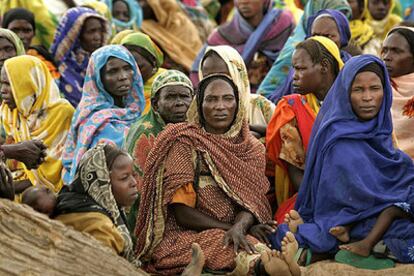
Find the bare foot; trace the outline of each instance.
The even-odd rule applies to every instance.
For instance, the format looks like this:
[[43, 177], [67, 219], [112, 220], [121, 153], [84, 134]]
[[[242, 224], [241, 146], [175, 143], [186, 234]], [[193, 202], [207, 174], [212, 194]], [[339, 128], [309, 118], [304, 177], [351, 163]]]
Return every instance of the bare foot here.
[[332, 227], [329, 231], [329, 233], [335, 237], [340, 241], [344, 243], [350, 242], [348, 241], [350, 240], [349, 233], [349, 227], [343, 226], [335, 226], [337, 227]]
[[292, 210], [287, 214], [285, 216], [284, 222], [288, 224], [289, 229], [292, 233], [296, 233], [299, 225], [304, 223], [302, 218], [301, 218], [299, 214], [296, 210]]
[[192, 258], [191, 263], [187, 266], [182, 274], [182, 276], [196, 276], [201, 275], [202, 270], [205, 262], [205, 257], [203, 252], [200, 247], [198, 243], [193, 243], [192, 246]]
[[367, 241], [366, 240], [362, 240], [360, 241], [348, 244], [340, 245], [339, 248], [345, 250], [349, 251], [356, 254], [364, 257], [368, 257], [370, 254], [373, 246]]
[[291, 272], [293, 276], [296, 276], [301, 274], [299, 266], [295, 260], [295, 256], [298, 250], [299, 246], [297, 241], [293, 233], [288, 231], [282, 241], [282, 254], [283, 258], [288, 265]]
[[262, 252], [261, 257], [261, 261], [265, 269], [265, 270], [269, 276], [291, 276], [291, 273], [289, 267], [285, 261], [283, 260], [280, 252], [275, 250], [271, 250], [273, 251], [266, 251]]

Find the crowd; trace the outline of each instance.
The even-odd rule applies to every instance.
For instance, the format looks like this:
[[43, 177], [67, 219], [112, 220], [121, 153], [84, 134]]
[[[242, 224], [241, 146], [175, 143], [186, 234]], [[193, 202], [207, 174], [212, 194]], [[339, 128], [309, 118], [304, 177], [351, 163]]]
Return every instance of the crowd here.
[[377, 269], [393, 267], [396, 262], [414, 264], [414, 3], [404, 0], [103, 0], [2, 0], [0, 4], [0, 160], [0, 197], [31, 206], [35, 210], [91, 236], [148, 273], [163, 275], [199, 275], [203, 273], [241, 275], [300, 275], [302, 267], [321, 260], [331, 259], [359, 267]]

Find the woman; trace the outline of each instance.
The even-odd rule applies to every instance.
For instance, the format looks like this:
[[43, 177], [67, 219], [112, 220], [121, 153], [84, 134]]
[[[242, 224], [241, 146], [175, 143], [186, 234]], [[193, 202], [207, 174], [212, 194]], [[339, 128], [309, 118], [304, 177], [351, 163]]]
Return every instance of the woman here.
[[1, 93], [5, 103], [2, 107], [1, 112], [3, 126], [7, 135], [13, 137], [13, 143], [18, 143], [31, 140], [42, 140], [47, 149], [47, 154], [37, 169], [31, 169], [26, 166], [20, 165], [19, 167], [23, 169], [23, 175], [18, 179], [26, 181], [27, 184], [44, 186], [57, 193], [61, 188], [63, 183], [61, 178], [62, 164], [61, 159], [63, 148], [69, 129], [72, 117], [74, 111], [72, 106], [65, 100], [60, 97], [58, 88], [45, 64], [40, 60], [34, 57], [26, 55], [7, 59], [1, 72]]
[[55, 212], [56, 219], [67, 225], [72, 226], [75, 230], [91, 234], [96, 239], [130, 261], [134, 261], [133, 244], [126, 223], [124, 208], [130, 206], [137, 197], [136, 181], [133, 176], [132, 164], [133, 162], [129, 154], [110, 145], [99, 144], [86, 152], [78, 166], [74, 180], [69, 186], [65, 186], [59, 194]]
[[347, 0], [352, 9], [352, 19], [349, 24], [350, 24], [351, 34], [352, 35], [351, 39], [352, 43], [360, 47], [364, 54], [369, 54], [378, 55], [381, 45], [382, 40], [375, 37], [374, 31], [370, 24], [362, 19], [362, 15], [364, 14], [365, 4], [365, 0]]
[[54, 42], [51, 47], [51, 52], [57, 65], [61, 76], [59, 86], [60, 91], [64, 94], [65, 98], [76, 108], [82, 96], [82, 88], [86, 71], [91, 53], [105, 44], [110, 36], [110, 29], [106, 19], [90, 8], [72, 8], [67, 11], [61, 20], [55, 36]]
[[202, 79], [212, 74], [220, 73], [227, 74], [237, 86], [240, 93], [250, 101], [246, 101], [246, 107], [247, 113], [245, 114], [250, 126], [251, 131], [255, 133], [256, 137], [260, 138], [265, 136], [266, 127], [273, 113], [275, 107], [274, 104], [262, 96], [250, 93], [250, 87], [247, 75], [247, 70], [242, 57], [235, 49], [229, 46], [223, 45], [221, 46], [209, 46], [206, 51], [200, 64], [199, 74], [199, 78]]
[[395, 135], [397, 139], [399, 148], [410, 156], [414, 161], [414, 139], [413, 135], [414, 131], [414, 91], [413, 87], [414, 83], [414, 28], [404, 27], [397, 27], [392, 29], [383, 43], [381, 53], [381, 57], [384, 61], [391, 78], [393, 86], [393, 102], [391, 110]]
[[121, 147], [131, 124], [139, 118], [145, 105], [142, 78], [132, 55], [122, 46], [111, 45], [103, 47], [93, 53], [87, 70], [83, 92], [83, 97], [77, 108], [72, 121], [72, 125], [66, 141], [65, 148], [62, 159], [63, 165], [65, 169], [64, 176], [64, 183], [69, 184], [75, 175], [77, 165], [85, 152], [100, 142], [111, 143], [119, 147]]
[[[218, 74], [202, 79], [196, 99], [197, 104], [190, 107], [198, 110], [193, 117], [188, 117], [191, 123], [175, 124], [169, 125], [158, 137], [147, 159], [144, 175], [144, 186], [139, 210], [149, 210], [138, 214], [136, 229], [137, 245], [136, 249], [139, 257], [148, 272], [168, 275], [181, 273], [191, 258], [189, 251], [193, 242], [199, 243], [206, 258], [206, 268], [213, 270], [237, 270], [240, 275], [247, 275], [260, 256], [257, 252], [266, 250], [266, 246], [251, 236], [240, 232], [247, 233], [250, 227], [259, 223], [265, 223], [270, 219], [271, 213], [265, 194], [269, 187], [264, 173], [265, 162], [263, 145], [250, 134], [245, 116], [245, 96], [238, 91], [237, 87], [227, 75]], [[235, 252], [239, 247], [243, 250], [236, 256]], [[230, 243], [234, 243], [234, 247], [227, 247]], [[257, 192], [252, 193], [253, 186]], [[246, 253], [254, 253], [250, 257]]]
[[[341, 12], [336, 10], [324, 9], [309, 17], [307, 25], [307, 38], [314, 36], [323, 36], [332, 40], [340, 50], [342, 61], [345, 62], [352, 56], [348, 52], [344, 50], [348, 45], [351, 35], [348, 21], [345, 15]], [[293, 76], [294, 70], [290, 67], [289, 73], [285, 81], [284, 85], [280, 87], [280, 89], [276, 90], [270, 95], [269, 99], [276, 103], [284, 96], [294, 93], [292, 84], [293, 82]]]
[[345, 14], [349, 19], [351, 15], [351, 10], [346, 0], [309, 0], [304, 4], [304, 13], [299, 23], [296, 27], [293, 34], [285, 44], [279, 55], [277, 60], [273, 64], [270, 70], [261, 84], [257, 93], [269, 98], [271, 94], [285, 84], [285, 80], [291, 67], [291, 60], [296, 44], [304, 40], [307, 33], [307, 24], [309, 17], [324, 9], [328, 9], [337, 10]]
[[179, 5], [177, 1], [173, 0], [140, 0], [139, 2], [143, 10], [144, 18], [141, 30], [145, 33], [150, 36], [153, 41], [162, 49], [165, 54], [165, 68], [170, 69], [176, 69], [185, 72], [190, 72], [191, 65], [202, 45], [196, 26], [191, 21]]
[[276, 196], [279, 208], [276, 214], [276, 219], [279, 223], [283, 221], [285, 213], [294, 207], [293, 206], [297, 195], [293, 196], [299, 189], [304, 172], [305, 162], [305, 157], [311, 135], [312, 126], [320, 107], [343, 65], [339, 50], [333, 41], [325, 37], [313, 36], [297, 45], [292, 60], [294, 70], [293, 79], [294, 92], [299, 93], [283, 97], [278, 104], [268, 127], [266, 135], [266, 145], [268, 157], [274, 165], [272, 174], [275, 178]]
[[31, 46], [32, 41], [36, 33], [35, 18], [33, 13], [25, 9], [21, 8], [15, 8], [10, 10], [4, 14], [2, 22], [2, 27], [10, 30], [17, 34], [22, 41], [24, 45], [25, 50], [28, 54], [36, 57], [40, 59], [46, 64], [49, 69], [49, 71], [54, 79], [57, 80], [61, 77], [54, 62], [53, 58], [49, 52], [45, 47], [41, 45], [37, 45]]
[[[210, 36], [207, 41], [207, 46], [226, 45], [232, 46], [241, 54], [248, 69], [249, 81], [253, 92], [255, 91], [277, 57], [279, 53], [292, 31], [294, 26], [292, 16], [288, 12], [273, 8], [272, 1], [264, 0], [250, 0], [246, 1], [235, 1], [236, 11], [232, 21], [217, 28]], [[204, 53], [204, 47], [193, 64], [192, 73], [196, 75], [192, 79], [196, 79], [200, 61]]]
[[133, 55], [142, 75], [142, 77], [144, 84], [144, 93], [146, 104], [143, 113], [144, 114], [148, 113], [151, 107], [151, 91], [153, 83], [156, 77], [165, 71], [161, 66], [164, 60], [164, 56], [161, 50], [157, 46], [151, 39], [150, 37], [142, 33], [134, 33], [128, 35], [122, 39], [120, 44], [126, 47]]
[[42, 0], [33, 0], [29, 1], [25, 0], [2, 0], [0, 6], [0, 15], [4, 15], [8, 11], [15, 8], [23, 8], [31, 12], [35, 15], [35, 23], [37, 31], [32, 43], [35, 45], [41, 45], [48, 49], [52, 43], [58, 22], [58, 21], [55, 15], [49, 11], [45, 4]]
[[119, 32], [126, 29], [132, 29], [136, 31], [140, 28], [142, 23], [143, 17], [142, 9], [141, 8], [136, 0], [105, 0], [105, 2], [111, 12], [112, 16], [112, 23], [116, 32]]
[[6, 29], [0, 28], [0, 52], [1, 56], [0, 63], [0, 70], [1, 70], [3, 66], [5, 61], [10, 58], [17, 56], [24, 55], [25, 53], [24, 45], [20, 39], [15, 33], [11, 31]]
[[[287, 218], [288, 226], [295, 233], [300, 245], [308, 248], [314, 252], [334, 252], [338, 244], [336, 237], [328, 232], [333, 227], [339, 225], [354, 225], [350, 235], [350, 239], [362, 239], [368, 234], [380, 212], [395, 203], [408, 202], [414, 182], [414, 168], [411, 158], [393, 146], [392, 137], [392, 123], [390, 111], [392, 103], [392, 91], [386, 67], [380, 59], [370, 55], [362, 55], [351, 59], [344, 66], [327, 96], [315, 122], [307, 156], [304, 179], [300, 188], [295, 208], [298, 212], [292, 211]], [[399, 220], [394, 222], [384, 236], [384, 241], [394, 255], [403, 262], [407, 256], [410, 243], [406, 242], [414, 237], [414, 224], [407, 220]], [[278, 227], [278, 234], [282, 235], [287, 227], [284, 223]]]
[[374, 36], [383, 41], [390, 30], [403, 20], [401, 17], [392, 13], [395, 6], [395, 1], [393, 0], [382, 1], [374, 0], [365, 0], [364, 4], [364, 11], [362, 17], [363, 20], [369, 24], [372, 28], [374, 32]]

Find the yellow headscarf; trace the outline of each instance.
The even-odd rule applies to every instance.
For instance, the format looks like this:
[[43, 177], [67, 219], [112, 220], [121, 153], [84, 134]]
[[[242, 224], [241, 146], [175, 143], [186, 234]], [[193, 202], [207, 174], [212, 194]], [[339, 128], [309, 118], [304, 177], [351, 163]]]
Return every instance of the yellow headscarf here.
[[61, 156], [65, 140], [69, 130], [74, 110], [67, 100], [60, 98], [59, 90], [46, 65], [39, 59], [32, 56], [24, 55], [8, 59], [4, 65], [11, 86], [13, 97], [17, 106], [14, 110], [10, 110], [6, 103], [1, 106], [1, 113], [3, 120], [3, 125], [7, 135], [11, 135], [16, 143], [35, 139], [42, 140], [47, 147], [47, 156], [44, 162], [35, 170], [29, 170], [23, 165], [25, 176], [34, 185], [43, 185], [56, 192], [60, 190], [63, 183], [61, 177], [62, 165], [61, 160]]
[[[333, 57], [334, 57], [338, 64], [338, 66], [340, 70], [343, 68], [344, 64], [342, 60], [340, 55], [340, 51], [336, 44], [330, 39], [322, 36], [311, 36], [313, 37], [308, 38], [316, 41], [323, 45]], [[316, 97], [312, 92], [311, 94], [307, 94], [306, 97], [307, 101], [310, 106], [315, 112], [316, 114], [318, 113], [320, 108], [320, 104]]]
[[364, 10], [362, 15], [361, 18], [371, 26], [375, 34], [375, 36], [383, 40], [385, 39], [388, 32], [400, 22], [402, 21], [401, 17], [392, 13], [393, 10], [396, 4], [394, 0], [390, 0], [391, 5], [389, 11], [387, 15], [384, 19], [380, 20], [375, 20], [370, 13], [368, 9], [368, 1], [370, 0], [365, 0], [364, 3]]

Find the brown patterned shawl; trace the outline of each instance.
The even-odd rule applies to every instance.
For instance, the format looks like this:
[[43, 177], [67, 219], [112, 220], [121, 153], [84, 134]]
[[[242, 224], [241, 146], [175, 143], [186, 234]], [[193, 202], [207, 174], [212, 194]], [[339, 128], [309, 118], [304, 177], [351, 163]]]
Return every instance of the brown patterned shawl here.
[[[263, 223], [271, 219], [271, 211], [265, 195], [269, 188], [269, 184], [265, 174], [265, 150], [262, 144], [250, 134], [247, 122], [243, 119], [245, 110], [243, 106], [245, 98], [239, 98], [239, 109], [235, 120], [230, 130], [222, 135], [208, 133], [201, 127], [197, 116], [190, 117], [191, 123], [183, 123], [170, 125], [158, 136], [153, 148], [147, 159], [144, 176], [144, 186], [139, 210], [146, 210], [145, 212], [140, 211], [137, 218], [136, 233], [137, 239], [136, 252], [142, 261], [149, 260], [155, 248], [162, 240], [167, 219], [167, 208], [175, 192], [183, 185], [194, 182], [194, 161], [175, 155], [178, 160], [168, 161], [177, 164], [175, 172], [164, 176], [164, 170], [171, 147], [181, 145], [185, 148], [189, 146], [202, 154], [209, 166], [213, 176], [220, 187], [230, 198], [245, 209], [251, 212], [259, 222]], [[194, 115], [194, 108], [197, 108], [195, 99], [188, 113]]]

